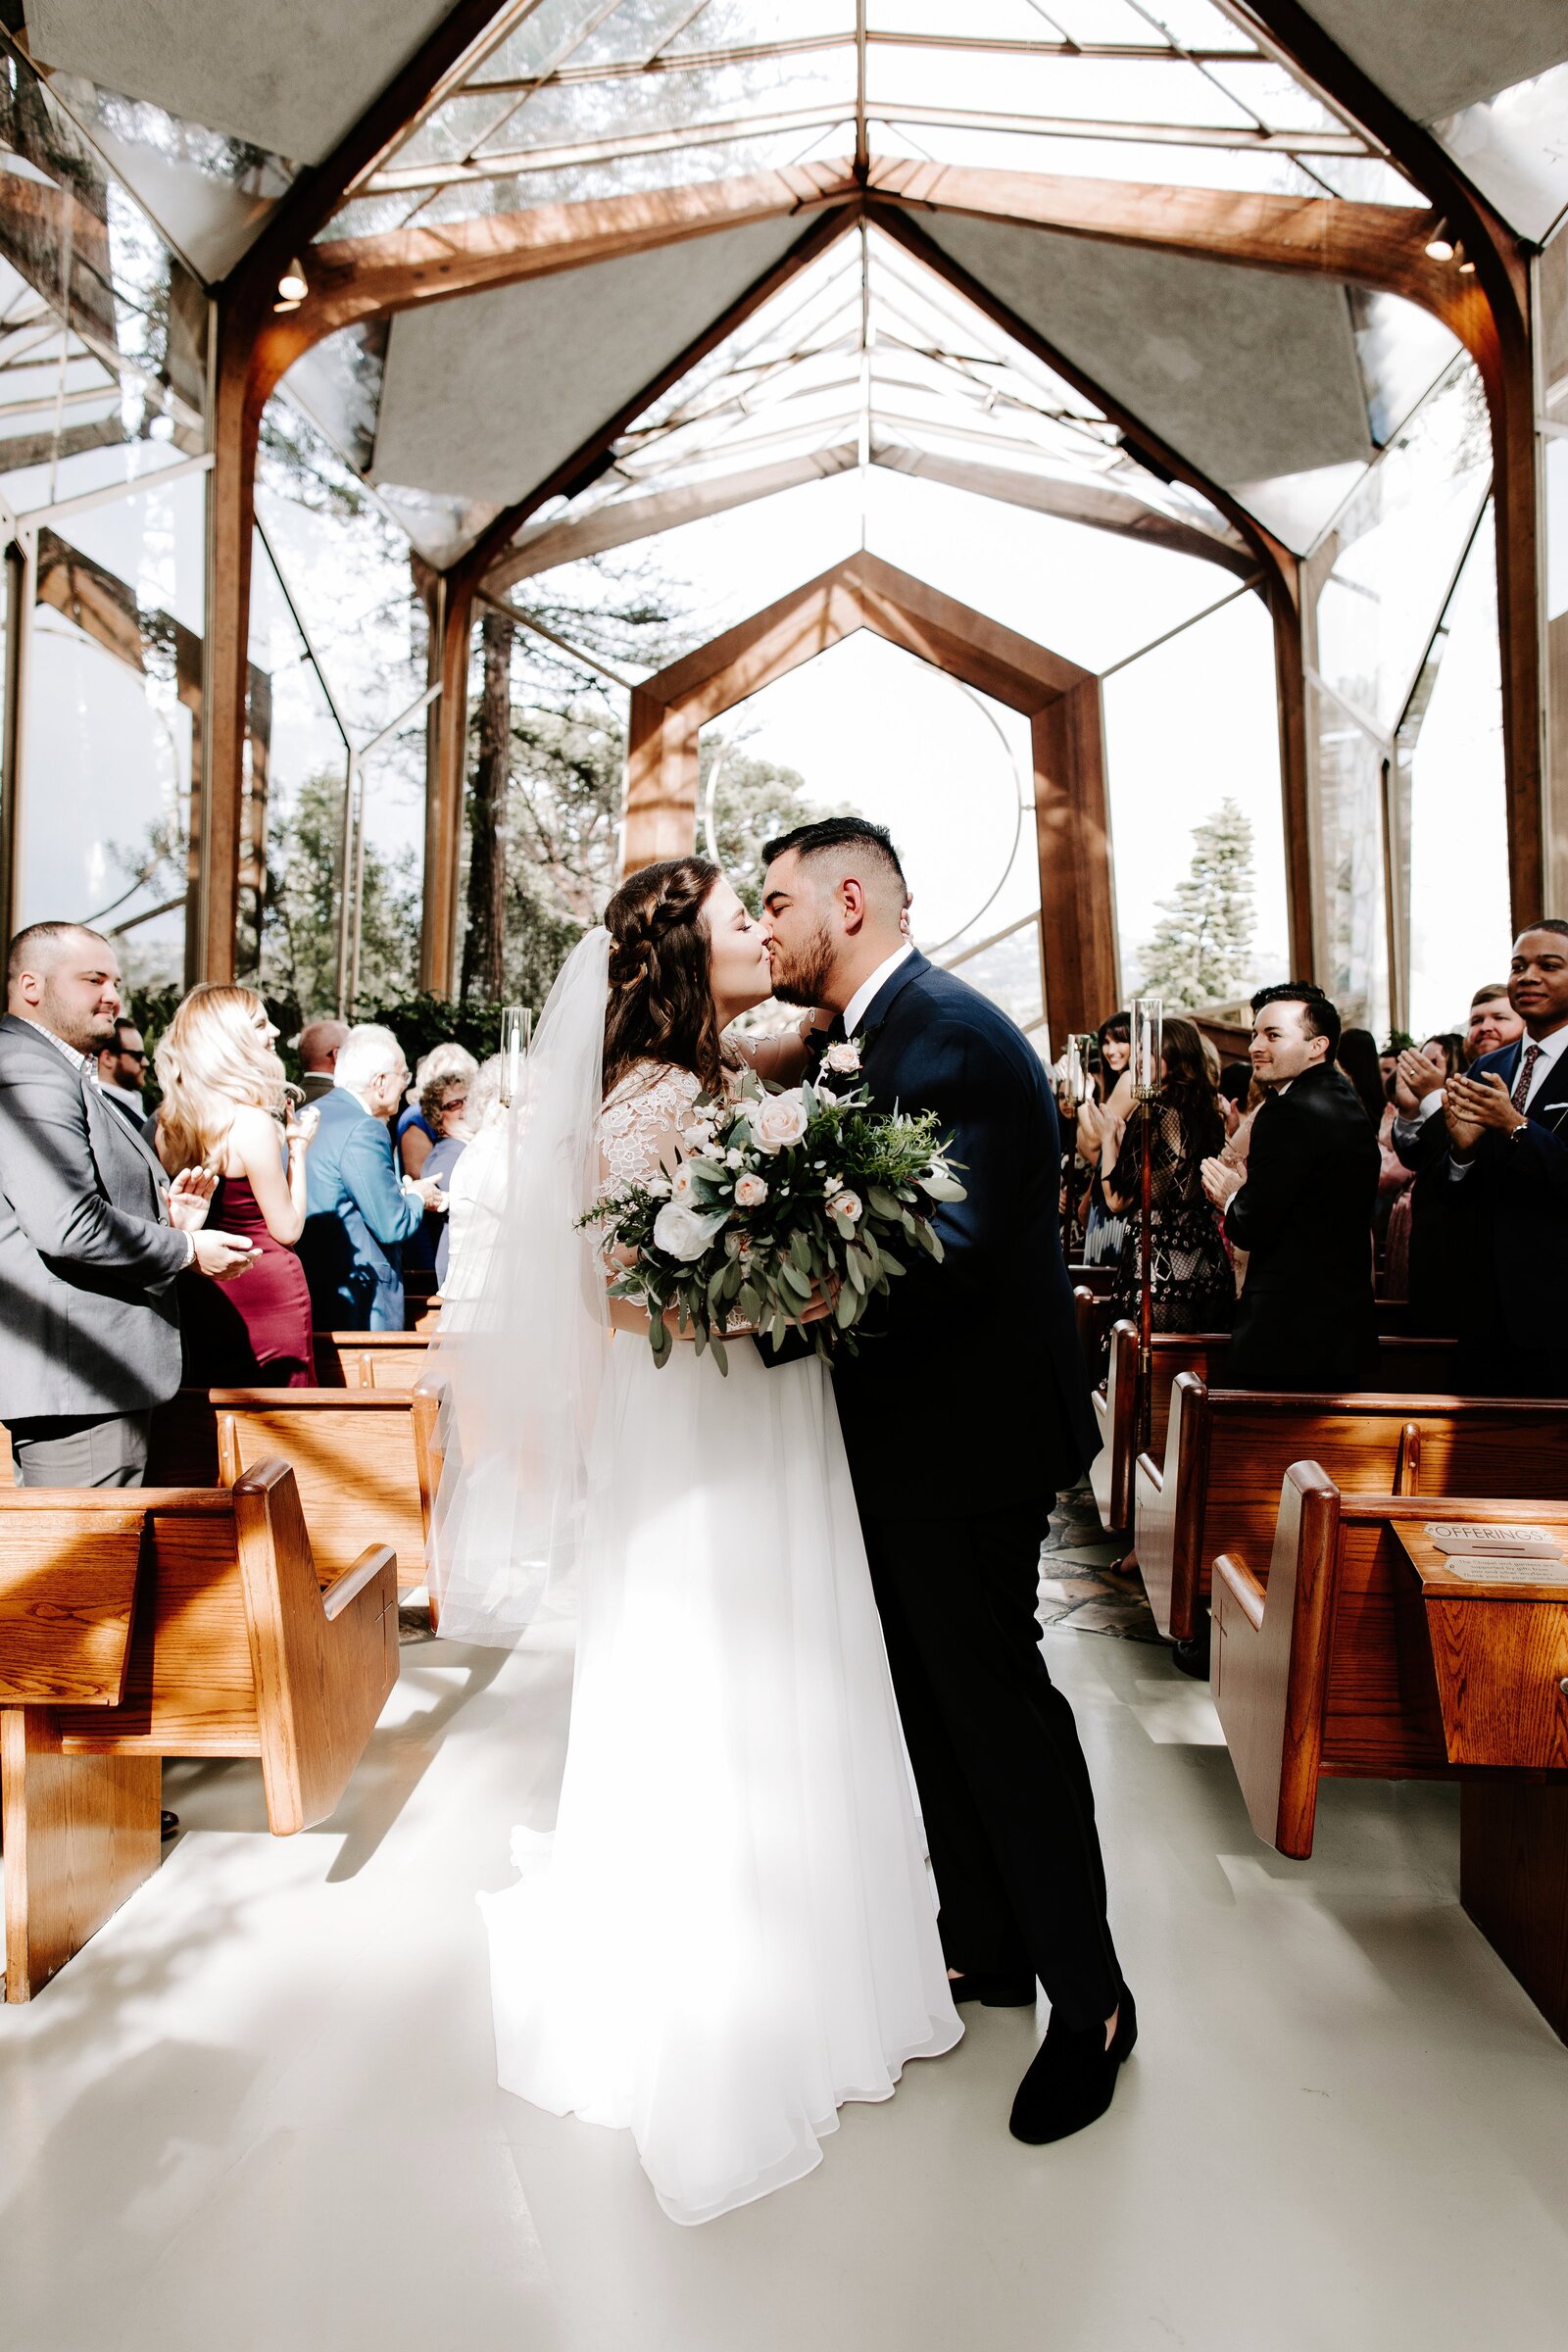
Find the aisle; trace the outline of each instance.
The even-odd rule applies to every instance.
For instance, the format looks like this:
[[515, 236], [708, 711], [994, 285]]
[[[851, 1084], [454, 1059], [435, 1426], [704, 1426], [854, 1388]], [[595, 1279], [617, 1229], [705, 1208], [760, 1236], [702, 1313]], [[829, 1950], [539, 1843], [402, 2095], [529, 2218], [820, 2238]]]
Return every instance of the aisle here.
[[509, 1823], [549, 1817], [567, 1676], [561, 1654], [506, 1660], [434, 1642], [404, 1650], [404, 1680], [339, 1818], [291, 1843], [265, 1837], [257, 1773], [243, 1765], [173, 1767], [165, 1788], [188, 1831], [157, 1879], [30, 2008], [0, 2012], [0, 2334], [9, 2352], [1163, 2352], [1180, 2343], [1207, 2352], [1466, 2352], [1478, 2342], [1536, 2352], [1561, 2341], [1561, 2280], [1568, 2272], [1568, 2057], [1456, 1908], [1456, 1803], [1450, 1789], [1332, 1784], [1323, 1793], [1317, 1859], [1302, 1867], [1266, 1855], [1250, 1837], [1207, 1699], [1145, 1643], [1054, 1632], [1048, 1655], [1078, 1707], [1102, 1801], [1119, 1936], [1139, 1996], [1144, 2037], [1107, 2123], [1059, 2150], [1024, 2151], [1005, 2132], [1006, 2108], [1035, 2031], [1019, 2012], [981, 2013], [952, 2057], [911, 2069], [891, 2107], [852, 2109], [808, 2180], [700, 2231], [662, 2221], [625, 2139], [532, 2112], [493, 2088], [484, 1944], [472, 1889], [505, 1883]]

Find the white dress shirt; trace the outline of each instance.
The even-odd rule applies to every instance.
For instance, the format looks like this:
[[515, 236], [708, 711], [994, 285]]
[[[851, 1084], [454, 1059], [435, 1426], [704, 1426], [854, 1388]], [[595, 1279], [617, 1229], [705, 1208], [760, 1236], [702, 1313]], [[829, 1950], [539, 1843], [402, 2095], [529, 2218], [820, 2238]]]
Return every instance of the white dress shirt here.
[[853, 1040], [871, 1004], [887, 980], [913, 953], [912, 944], [906, 942], [876, 969], [858, 988], [846, 1006], [843, 1018], [846, 1038]]

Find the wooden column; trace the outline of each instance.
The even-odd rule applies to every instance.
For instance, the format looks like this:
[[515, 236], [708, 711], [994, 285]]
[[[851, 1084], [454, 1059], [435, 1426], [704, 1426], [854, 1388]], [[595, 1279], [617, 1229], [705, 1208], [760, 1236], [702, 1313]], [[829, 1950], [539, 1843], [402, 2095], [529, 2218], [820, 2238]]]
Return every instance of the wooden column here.
[[1033, 714], [1032, 727], [1047, 1022], [1054, 1050], [1071, 1032], [1092, 1029], [1118, 1005], [1119, 980], [1101, 688], [1099, 679], [1089, 677]]
[[196, 864], [194, 921], [187, 924], [186, 981], [233, 979], [247, 712], [249, 604], [254, 519], [256, 442], [262, 405], [251, 399], [252, 331], [243, 315], [214, 312], [219, 348], [211, 440], [215, 461], [207, 486], [207, 602], [203, 693], [205, 724], [201, 771], [192, 805], [193, 853]]
[[625, 812], [621, 871], [627, 874], [654, 860], [690, 854], [697, 840], [701, 714], [681, 713], [639, 686], [632, 692], [629, 720]]
[[1291, 977], [1310, 982], [1317, 978], [1318, 958], [1314, 920], [1314, 839], [1310, 822], [1308, 752], [1299, 569], [1282, 547], [1277, 564], [1267, 572], [1262, 587], [1273, 624], [1283, 829], [1286, 860], [1287, 911]]
[[432, 678], [438, 673], [443, 692], [433, 707], [429, 742], [434, 755], [427, 773], [423, 904], [419, 970], [420, 988], [449, 997], [456, 988], [458, 956], [458, 915], [467, 761], [468, 678], [474, 587], [472, 571], [460, 566], [442, 576], [432, 599], [430, 644]]
[[[1545, 848], [1544, 913], [1555, 916], [1568, 906], [1568, 608], [1544, 618], [1545, 760], [1544, 794]], [[1540, 257], [1536, 269], [1536, 326], [1541, 379], [1544, 396], [1557, 387], [1555, 401], [1548, 401], [1547, 415], [1558, 426], [1568, 426], [1568, 226], [1561, 226]], [[1559, 548], [1559, 559], [1568, 558], [1567, 546]], [[1542, 549], [1544, 566], [1549, 551]]]

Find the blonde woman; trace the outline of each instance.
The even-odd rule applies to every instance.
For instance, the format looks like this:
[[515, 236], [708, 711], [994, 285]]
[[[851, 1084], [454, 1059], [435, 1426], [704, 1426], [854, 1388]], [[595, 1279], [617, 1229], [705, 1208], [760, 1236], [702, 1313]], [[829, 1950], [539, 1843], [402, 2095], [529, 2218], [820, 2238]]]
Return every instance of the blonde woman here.
[[402, 1172], [416, 1181], [423, 1175], [425, 1159], [445, 1130], [431, 1119], [425, 1101], [427, 1091], [438, 1081], [461, 1081], [464, 1090], [474, 1079], [478, 1066], [474, 1056], [455, 1041], [442, 1041], [419, 1058], [406, 1105], [398, 1119], [396, 1137]]
[[260, 1253], [250, 1270], [223, 1286], [182, 1282], [180, 1304], [186, 1386], [314, 1386], [311, 1302], [305, 1275], [294, 1247], [306, 1221], [307, 1152], [319, 1113], [293, 1109], [282, 1063], [273, 1049], [277, 1033], [259, 995], [244, 987], [203, 983], [182, 1002], [156, 1052], [155, 1064], [163, 1095], [156, 1133], [158, 1154], [171, 1175], [203, 1166], [219, 1179], [209, 1219], [247, 1239]]

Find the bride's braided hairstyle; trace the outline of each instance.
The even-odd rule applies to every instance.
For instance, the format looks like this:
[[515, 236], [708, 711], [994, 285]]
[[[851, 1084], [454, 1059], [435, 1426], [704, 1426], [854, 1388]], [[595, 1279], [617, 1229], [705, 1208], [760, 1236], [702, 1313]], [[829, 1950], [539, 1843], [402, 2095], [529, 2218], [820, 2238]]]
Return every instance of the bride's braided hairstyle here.
[[720, 1090], [723, 1068], [720, 1035], [711, 990], [709, 933], [702, 909], [720, 870], [707, 858], [692, 856], [651, 863], [629, 877], [610, 901], [603, 919], [611, 935], [610, 991], [605, 1029], [603, 1087], [606, 1099], [633, 1065], [645, 1058], [693, 1070], [709, 1093]]

